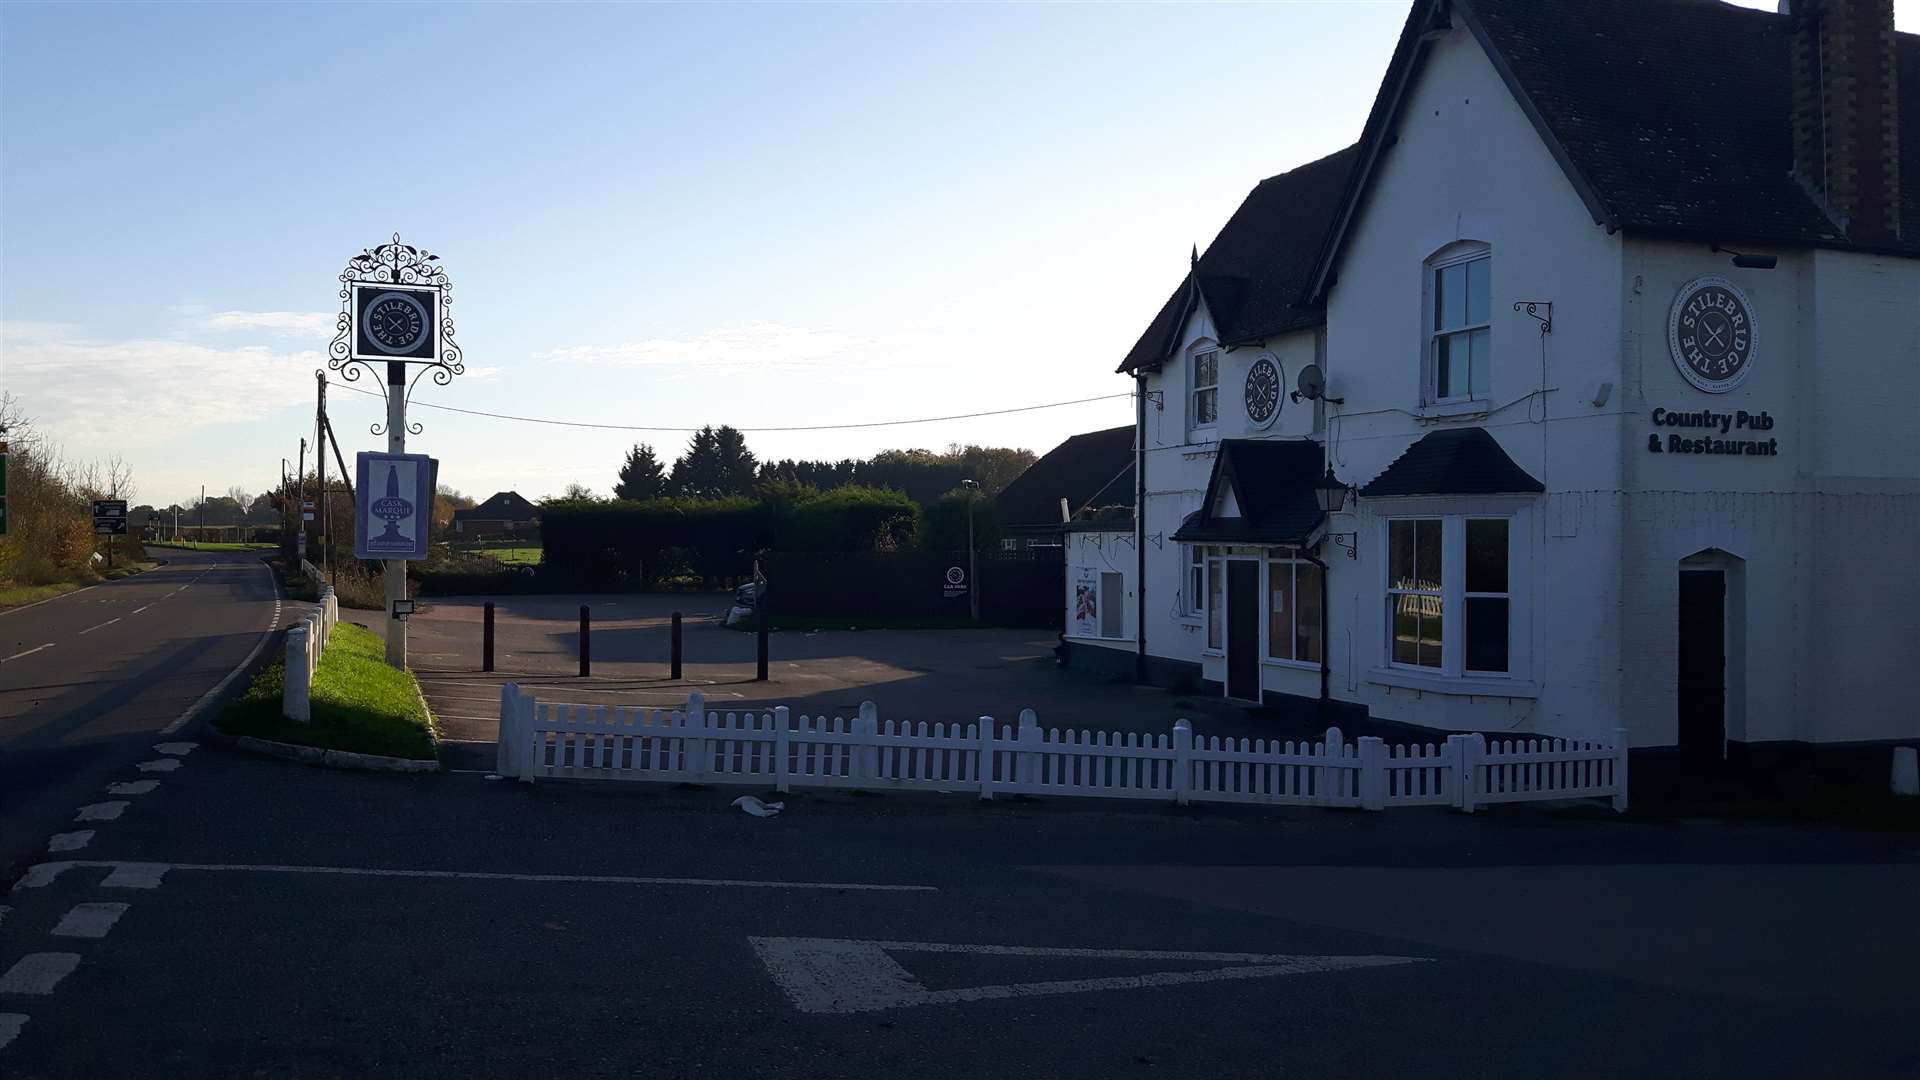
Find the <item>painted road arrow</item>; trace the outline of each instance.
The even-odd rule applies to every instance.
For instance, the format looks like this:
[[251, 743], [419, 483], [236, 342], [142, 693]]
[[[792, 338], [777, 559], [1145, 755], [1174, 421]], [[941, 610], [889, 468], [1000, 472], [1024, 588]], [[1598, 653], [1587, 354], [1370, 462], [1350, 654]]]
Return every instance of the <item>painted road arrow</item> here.
[[[1425, 962], [1427, 958], [1372, 955], [1341, 956], [1039, 947], [784, 937], [749, 937], [749, 941], [777, 983], [799, 1010], [812, 1013], [850, 1013], [924, 1005], [1320, 973]], [[1087, 979], [1046, 981], [930, 990], [888, 954], [893, 952], [982, 954], [995, 956], [1217, 962], [1234, 965], [1205, 970], [1187, 970]]]

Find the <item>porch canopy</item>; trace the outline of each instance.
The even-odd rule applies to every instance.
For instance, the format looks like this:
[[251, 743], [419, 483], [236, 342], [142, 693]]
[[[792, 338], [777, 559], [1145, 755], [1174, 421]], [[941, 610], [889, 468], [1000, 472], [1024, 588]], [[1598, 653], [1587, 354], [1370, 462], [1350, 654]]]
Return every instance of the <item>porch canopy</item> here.
[[1171, 539], [1179, 543], [1234, 545], [1305, 545], [1324, 519], [1312, 488], [1325, 470], [1322, 445], [1312, 440], [1227, 440], [1221, 440], [1202, 508], [1186, 517]]
[[1480, 427], [1435, 430], [1415, 442], [1383, 472], [1360, 490], [1361, 497], [1542, 493], [1545, 486], [1511, 459], [1493, 436]]

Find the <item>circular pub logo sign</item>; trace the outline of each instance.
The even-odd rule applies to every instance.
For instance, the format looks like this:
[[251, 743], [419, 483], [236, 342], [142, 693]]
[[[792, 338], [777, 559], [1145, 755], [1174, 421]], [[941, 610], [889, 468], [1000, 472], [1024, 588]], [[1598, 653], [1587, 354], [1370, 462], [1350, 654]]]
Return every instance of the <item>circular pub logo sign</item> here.
[[1676, 296], [1669, 319], [1669, 342], [1672, 358], [1681, 375], [1694, 387], [1707, 393], [1725, 393], [1742, 384], [1750, 369], [1756, 344], [1757, 332], [1752, 306], [1744, 292], [1731, 282], [1718, 276], [1705, 276], [1686, 283]]

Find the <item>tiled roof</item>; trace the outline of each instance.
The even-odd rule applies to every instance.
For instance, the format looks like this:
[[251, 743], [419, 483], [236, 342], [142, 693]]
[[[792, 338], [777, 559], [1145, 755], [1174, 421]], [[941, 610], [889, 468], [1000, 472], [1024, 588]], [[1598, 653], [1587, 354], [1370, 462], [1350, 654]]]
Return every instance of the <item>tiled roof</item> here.
[[[1346, 233], [1376, 162], [1392, 153], [1398, 108], [1423, 59], [1425, 31], [1450, 10], [1456, 23], [1472, 31], [1599, 224], [1631, 232], [1727, 244], [1849, 246], [1844, 233], [1793, 174], [1791, 16], [1709, 0], [1449, 0], [1416, 0], [1367, 124], [1360, 154], [1315, 277], [1314, 292], [1324, 293], [1342, 234]], [[1920, 36], [1896, 35], [1904, 235], [1895, 250], [1920, 254]]]
[[1039, 459], [1001, 491], [995, 501], [1003, 525], [1016, 528], [1057, 527], [1061, 524], [1059, 500], [1066, 497], [1073, 512], [1089, 505], [1132, 504], [1134, 500], [1134, 426], [1128, 425], [1073, 436]]
[[1125, 372], [1158, 367], [1179, 343], [1178, 337], [1193, 306], [1195, 280], [1222, 344], [1239, 344], [1324, 323], [1323, 309], [1301, 300], [1355, 155], [1351, 147], [1263, 181], [1252, 190], [1146, 329], [1117, 370]]
[[1545, 490], [1542, 484], [1513, 461], [1495, 439], [1481, 427], [1467, 427], [1433, 431], [1411, 445], [1398, 459], [1359, 492], [1364, 497], [1382, 497], [1451, 494], [1539, 493]]
[[454, 511], [454, 520], [511, 521], [533, 521], [538, 515], [534, 506], [516, 492], [508, 491], [497, 493], [476, 507]]
[[[1202, 509], [1187, 517], [1171, 539], [1185, 543], [1301, 544], [1324, 519], [1312, 489], [1324, 470], [1323, 447], [1313, 440], [1229, 440], [1221, 441]], [[1215, 518], [1212, 514], [1222, 484], [1230, 484], [1241, 516]]]

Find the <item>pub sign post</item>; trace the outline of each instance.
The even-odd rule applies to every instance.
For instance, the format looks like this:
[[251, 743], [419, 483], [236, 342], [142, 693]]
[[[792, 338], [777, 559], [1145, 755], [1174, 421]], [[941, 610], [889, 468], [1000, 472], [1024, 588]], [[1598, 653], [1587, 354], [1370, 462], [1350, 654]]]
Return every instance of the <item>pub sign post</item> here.
[[[358, 556], [385, 560], [386, 660], [393, 668], [406, 668], [406, 560], [426, 558], [438, 463], [424, 456], [406, 454], [406, 434], [419, 434], [422, 426], [406, 421], [405, 403], [423, 375], [442, 387], [464, 371], [462, 350], [455, 340], [450, 308], [453, 287], [437, 255], [401, 242], [397, 233], [392, 240], [351, 259], [339, 277], [341, 309], [327, 364], [349, 382], [359, 379], [361, 364], [378, 375], [385, 364], [386, 424], [371, 424], [371, 433], [388, 437], [387, 454], [359, 454], [355, 545]], [[408, 365], [420, 367], [410, 378]]]

